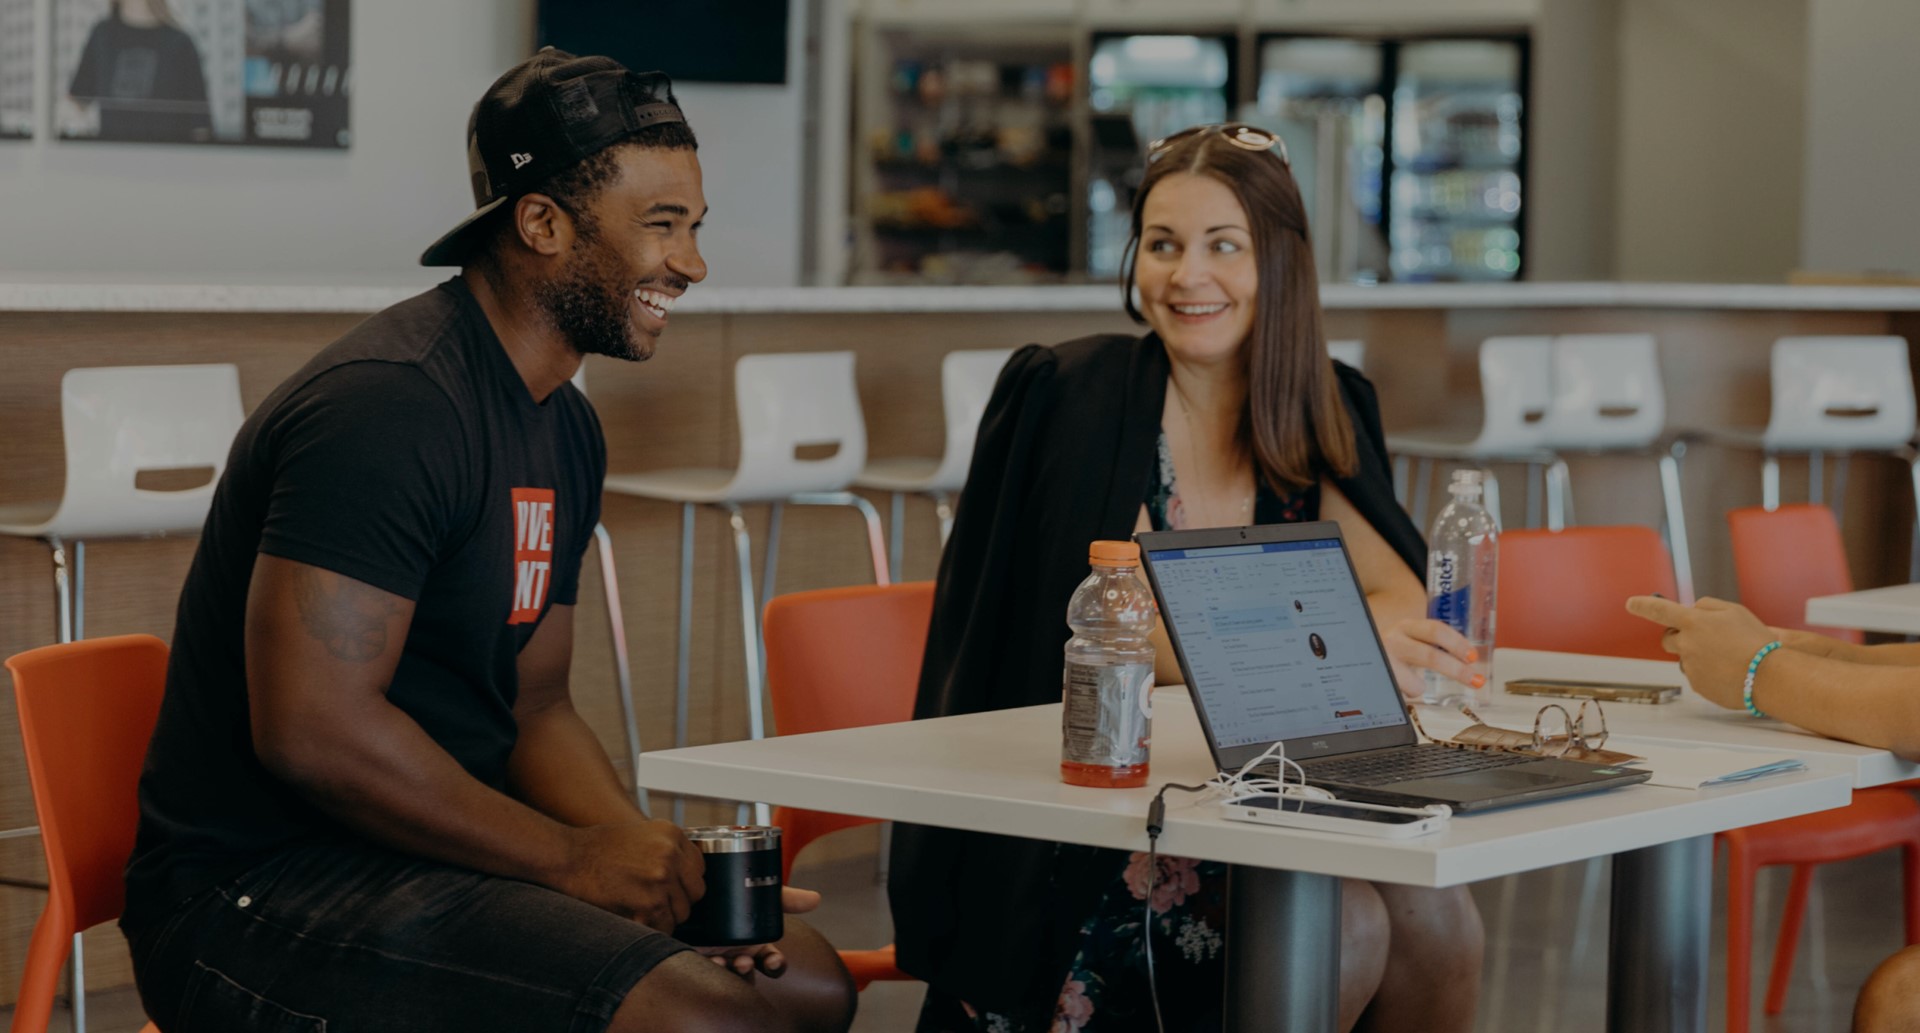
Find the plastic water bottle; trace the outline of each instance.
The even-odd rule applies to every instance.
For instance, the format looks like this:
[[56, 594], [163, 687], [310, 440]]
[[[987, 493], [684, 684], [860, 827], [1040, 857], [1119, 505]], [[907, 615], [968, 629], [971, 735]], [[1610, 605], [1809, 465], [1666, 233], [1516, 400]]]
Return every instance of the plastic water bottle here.
[[1468, 667], [1483, 680], [1478, 688], [1469, 687], [1431, 670], [1423, 671], [1425, 686], [1422, 702], [1445, 705], [1485, 705], [1491, 696], [1491, 654], [1494, 641], [1498, 558], [1498, 530], [1495, 520], [1481, 504], [1483, 473], [1478, 470], [1456, 470], [1448, 489], [1452, 499], [1440, 512], [1430, 532], [1427, 580], [1428, 616], [1451, 626], [1469, 640], [1479, 658]]
[[1148, 776], [1151, 733], [1151, 695], [1154, 679], [1154, 650], [1149, 637], [1155, 625], [1155, 605], [1150, 589], [1138, 578], [1139, 550], [1135, 542], [1098, 540], [1090, 545], [1091, 572], [1072, 596], [1065, 619], [1075, 634], [1066, 645], [1063, 678], [1063, 737], [1061, 776], [1065, 783], [1084, 786], [1120, 788], [1145, 786]]

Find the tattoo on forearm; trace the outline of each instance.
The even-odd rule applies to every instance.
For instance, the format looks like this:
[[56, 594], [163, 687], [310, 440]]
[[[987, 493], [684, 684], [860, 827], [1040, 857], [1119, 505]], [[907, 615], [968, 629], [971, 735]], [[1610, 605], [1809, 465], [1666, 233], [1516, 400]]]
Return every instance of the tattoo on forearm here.
[[325, 644], [329, 653], [337, 659], [354, 663], [369, 663], [384, 653], [388, 642], [388, 619], [400, 611], [399, 605], [378, 590], [326, 572], [307, 568], [297, 570], [294, 575], [295, 598], [302, 622], [310, 637]]

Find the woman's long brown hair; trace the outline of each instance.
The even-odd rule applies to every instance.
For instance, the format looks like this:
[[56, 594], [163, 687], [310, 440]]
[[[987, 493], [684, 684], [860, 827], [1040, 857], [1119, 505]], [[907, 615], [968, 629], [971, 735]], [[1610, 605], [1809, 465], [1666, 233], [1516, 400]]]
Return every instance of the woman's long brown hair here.
[[1359, 466], [1354, 434], [1326, 347], [1317, 276], [1303, 203], [1296, 182], [1276, 151], [1247, 151], [1218, 133], [1201, 133], [1178, 141], [1149, 165], [1135, 200], [1123, 282], [1126, 312], [1138, 323], [1146, 322], [1133, 300], [1145, 201], [1159, 181], [1178, 172], [1215, 177], [1234, 192], [1249, 219], [1258, 276], [1258, 300], [1244, 359], [1248, 387], [1247, 406], [1241, 417], [1242, 438], [1249, 442], [1258, 474], [1277, 492], [1295, 491], [1315, 483], [1323, 470], [1341, 477], [1353, 476]]

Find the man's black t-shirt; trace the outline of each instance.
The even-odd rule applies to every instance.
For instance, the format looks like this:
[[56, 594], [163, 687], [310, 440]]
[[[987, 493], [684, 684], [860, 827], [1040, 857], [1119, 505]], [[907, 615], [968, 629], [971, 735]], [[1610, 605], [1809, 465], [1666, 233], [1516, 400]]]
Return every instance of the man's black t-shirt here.
[[567, 384], [537, 405], [465, 284], [457, 278], [373, 317], [327, 348], [274, 392], [248, 420], [235, 441], [180, 600], [165, 698], [140, 782], [140, 830], [128, 872], [125, 928], [143, 929], [176, 906], [295, 842], [351, 834], [267, 771], [254, 753], [250, 732], [243, 638], [247, 593], [257, 553], [321, 567], [415, 601], [416, 611], [387, 696], [479, 781], [501, 789], [516, 736], [517, 656], [551, 605], [575, 602], [581, 558], [597, 520], [606, 456], [598, 422], [584, 396]]

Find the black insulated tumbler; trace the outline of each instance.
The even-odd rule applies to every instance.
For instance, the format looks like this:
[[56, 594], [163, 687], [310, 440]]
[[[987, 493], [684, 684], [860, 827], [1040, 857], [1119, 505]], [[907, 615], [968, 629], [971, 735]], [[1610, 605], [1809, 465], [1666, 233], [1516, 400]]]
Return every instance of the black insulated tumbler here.
[[773, 826], [710, 826], [685, 829], [685, 834], [705, 856], [705, 894], [692, 908], [689, 917], [673, 933], [682, 942], [695, 947], [727, 947], [774, 943], [784, 936], [784, 913], [781, 906], [781, 829]]

